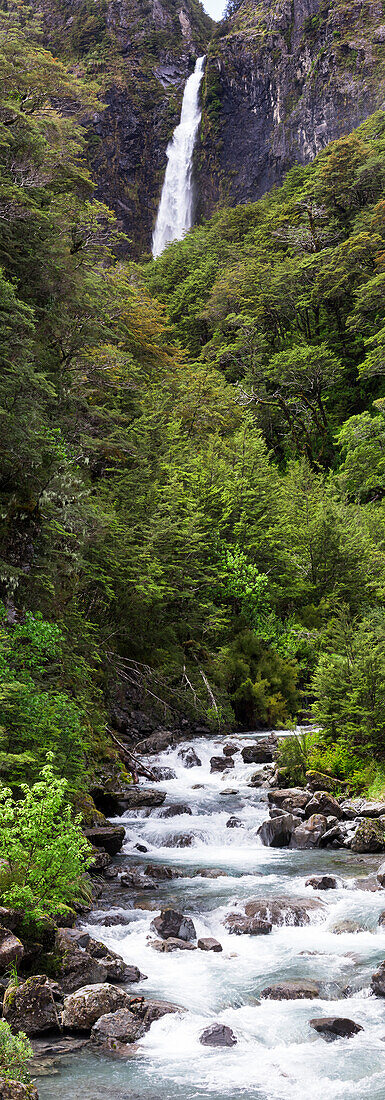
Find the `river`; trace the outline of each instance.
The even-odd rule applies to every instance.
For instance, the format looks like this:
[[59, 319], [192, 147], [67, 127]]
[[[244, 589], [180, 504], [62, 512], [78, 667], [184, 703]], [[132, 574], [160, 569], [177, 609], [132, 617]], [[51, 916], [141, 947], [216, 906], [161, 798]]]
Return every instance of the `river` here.
[[[225, 773], [210, 773], [210, 757], [222, 752], [224, 740], [191, 742], [202, 764], [188, 769], [179, 757], [180, 745], [150, 760], [174, 768], [177, 778], [156, 785], [168, 792], [162, 809], [132, 811], [119, 820], [126, 826], [126, 841], [119, 865], [162, 863], [183, 869], [184, 876], [161, 884], [156, 892], [133, 893], [121, 889], [108, 913], [101, 906], [86, 928], [149, 976], [132, 990], [167, 999], [187, 1010], [155, 1021], [127, 1060], [117, 1060], [85, 1052], [58, 1062], [55, 1070], [37, 1081], [41, 1100], [182, 1100], [302, 1100], [385, 1100], [385, 1001], [370, 994], [370, 974], [385, 957], [385, 934], [377, 919], [385, 907], [385, 893], [363, 890], [354, 880], [377, 868], [381, 856], [358, 856], [349, 851], [272, 849], [262, 846], [255, 831], [268, 814], [266, 791], [247, 785], [257, 765], [245, 765], [237, 752], [234, 769]], [[245, 899], [280, 895], [321, 899], [325, 907], [304, 926], [281, 925], [266, 936], [231, 935], [223, 925], [224, 916], [239, 907]], [[222, 954], [196, 950], [159, 953], [150, 946], [152, 918], [167, 903], [193, 918], [198, 936], [214, 936], [223, 946]], [[259, 1000], [260, 991], [270, 983], [294, 978], [317, 980], [322, 988], [316, 1000]], [[327, 1043], [309, 1027], [310, 1018], [333, 1015], [349, 1017], [364, 1029], [352, 1038]], [[201, 1046], [198, 1038], [204, 1028], [216, 1021], [230, 1025], [237, 1039], [236, 1047], [216, 1049]], [[328, 871], [340, 878], [339, 888], [318, 894], [304, 883], [310, 874]], [[162, 810], [171, 804], [184, 802], [193, 812], [163, 819]], [[193, 838], [191, 847], [174, 847], [186, 833]], [[233, 814], [241, 824], [231, 829], [225, 824]], [[340, 931], [339, 926], [348, 919], [353, 930]], [[111, 916], [122, 917], [122, 923], [107, 925]], [[211, 869], [219, 872], [215, 878], [200, 874]], [[136, 847], [138, 843], [147, 848], [141, 855]], [[242, 737], [231, 738], [241, 746]]]

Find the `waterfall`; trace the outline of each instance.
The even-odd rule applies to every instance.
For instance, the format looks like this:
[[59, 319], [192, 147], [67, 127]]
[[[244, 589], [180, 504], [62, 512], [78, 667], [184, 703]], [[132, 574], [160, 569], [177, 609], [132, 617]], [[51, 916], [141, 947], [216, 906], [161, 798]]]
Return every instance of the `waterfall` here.
[[193, 222], [193, 198], [192, 161], [195, 142], [201, 116], [199, 96], [205, 58], [204, 56], [197, 58], [195, 69], [186, 82], [183, 98], [180, 121], [167, 148], [167, 156], [168, 160], [153, 238], [152, 249], [153, 258], [157, 258], [169, 243], [176, 239], [181, 239]]

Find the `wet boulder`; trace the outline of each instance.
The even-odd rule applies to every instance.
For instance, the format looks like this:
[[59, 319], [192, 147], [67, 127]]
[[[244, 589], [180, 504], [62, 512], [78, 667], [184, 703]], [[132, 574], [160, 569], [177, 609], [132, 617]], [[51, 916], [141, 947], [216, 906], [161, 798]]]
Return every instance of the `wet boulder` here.
[[234, 768], [234, 760], [230, 757], [213, 756], [210, 760], [210, 769], [211, 773], [222, 772], [230, 768]]
[[92, 1027], [101, 1016], [111, 1013], [123, 1008], [130, 1008], [130, 994], [107, 983], [98, 984], [85, 986], [65, 998], [62, 1016], [62, 1026], [68, 1030], [90, 1032]]
[[20, 962], [24, 954], [24, 947], [20, 940], [7, 928], [0, 926], [0, 973], [4, 973], [11, 965]]
[[150, 942], [150, 946], [157, 951], [161, 953], [171, 953], [177, 950], [196, 950], [196, 945], [191, 942], [186, 941], [176, 937], [171, 937], [166, 940], [154, 940]]
[[333, 1017], [315, 1018], [309, 1021], [310, 1026], [327, 1041], [332, 1041], [342, 1037], [349, 1038], [363, 1030], [362, 1026], [347, 1018]]
[[88, 941], [85, 946], [72, 935], [73, 930], [61, 929], [56, 933], [55, 942], [55, 949], [56, 955], [59, 959], [58, 968], [58, 980], [64, 993], [72, 993], [86, 985], [108, 981], [125, 981], [130, 980], [127, 967], [122, 958], [103, 944], [88, 937]]
[[231, 757], [235, 755], [239, 750], [239, 746], [233, 743], [228, 743], [224, 745], [223, 750], [223, 755], [227, 757]]
[[320, 996], [320, 987], [318, 982], [295, 980], [276, 983], [266, 987], [261, 991], [260, 995], [262, 999], [283, 1000], [294, 1000], [315, 999]]
[[151, 769], [149, 774], [152, 781], [155, 782], [167, 781], [172, 780], [176, 778], [176, 772], [172, 769], [168, 767], [154, 766]]
[[347, 799], [341, 802], [340, 807], [343, 817], [351, 820], [360, 817], [378, 818], [385, 814], [385, 802], [367, 800], [363, 798], [358, 798], [354, 799]]
[[373, 973], [371, 981], [371, 988], [374, 994], [378, 996], [385, 997], [385, 961], [380, 964], [378, 969]]
[[168, 806], [161, 810], [158, 816], [161, 818], [170, 818], [175, 816], [190, 815], [192, 814], [192, 810], [187, 804], [181, 803], [175, 803]]
[[0, 1100], [39, 1100], [38, 1092], [36, 1088], [32, 1083], [26, 1084], [13, 1080], [7, 1080], [0, 1076]]
[[175, 735], [172, 731], [160, 729], [151, 734], [139, 743], [138, 750], [141, 754], [157, 754], [167, 749], [175, 743]]
[[45, 975], [34, 975], [18, 986], [10, 984], [5, 991], [3, 1006], [3, 1016], [14, 1032], [22, 1030], [29, 1036], [37, 1036], [50, 1031], [58, 1031], [60, 1026], [57, 1008], [49, 980]]
[[381, 887], [385, 887], [385, 861], [380, 864], [380, 865], [377, 871], [377, 880], [379, 884]]
[[108, 1013], [100, 1017], [93, 1026], [91, 1030], [91, 1039], [94, 1044], [100, 1047], [111, 1049], [117, 1044], [130, 1044], [135, 1042], [145, 1034], [146, 1028], [145, 1024], [127, 1008], [122, 1008], [114, 1012]]
[[155, 918], [152, 922], [151, 927], [162, 939], [177, 938], [188, 942], [196, 939], [196, 931], [192, 920], [177, 910], [170, 908], [166, 908], [161, 911], [160, 915]]
[[217, 953], [222, 952], [223, 948], [219, 941], [212, 937], [204, 937], [199, 939], [198, 940], [198, 948], [204, 951]]
[[272, 923], [266, 919], [262, 919], [258, 917], [244, 915], [236, 913], [230, 913], [225, 917], [224, 924], [230, 933], [237, 935], [266, 935], [272, 932]]
[[327, 875], [322, 875], [320, 876], [313, 876], [306, 880], [305, 886], [311, 886], [313, 889], [322, 891], [331, 890], [337, 889], [338, 885], [337, 879], [333, 876]]
[[340, 804], [334, 796], [328, 792], [324, 791], [315, 791], [310, 801], [307, 803], [305, 816], [310, 817], [314, 814], [322, 814], [327, 817], [330, 816], [335, 817], [338, 821], [343, 815], [343, 814]]
[[92, 875], [96, 875], [103, 874], [110, 865], [112, 858], [103, 847], [98, 848], [93, 845], [92, 850], [93, 861], [89, 869], [89, 873]]
[[283, 814], [280, 816], [263, 822], [256, 834], [264, 845], [278, 848], [289, 847], [293, 833], [300, 824], [299, 818], [289, 814]]
[[227, 820], [226, 825], [226, 827], [231, 829], [238, 828], [244, 828], [244, 823], [237, 817], [233, 815]]
[[237, 1044], [237, 1040], [231, 1028], [225, 1025], [215, 1023], [203, 1031], [200, 1036], [199, 1041], [203, 1046], [218, 1047], [231, 1047]]
[[375, 820], [369, 818], [362, 821], [359, 825], [351, 842], [351, 850], [358, 853], [362, 853], [385, 852], [385, 830], [383, 821], [381, 819]]
[[178, 758], [182, 761], [185, 768], [189, 769], [201, 766], [202, 762], [196, 753], [193, 747], [189, 747], [180, 749], [178, 753]]
[[273, 761], [276, 748], [276, 743], [274, 740], [266, 739], [262, 739], [250, 745], [245, 746], [242, 750], [242, 756], [244, 763], [249, 764], [253, 763], [260, 764], [269, 763]]
[[180, 869], [167, 865], [154, 863], [153, 865], [149, 864], [144, 869], [146, 874], [160, 881], [167, 881], [182, 877], [184, 877], [184, 872]]
[[310, 792], [299, 788], [280, 788], [269, 791], [268, 798], [269, 803], [279, 807], [286, 812], [293, 813], [299, 809], [304, 809], [309, 802], [311, 797]]
[[147, 999], [141, 996], [130, 997], [129, 1007], [131, 1012], [141, 1020], [143, 1021], [147, 1030], [154, 1021], [163, 1017], [164, 1015], [181, 1011], [180, 1007], [168, 1001], [162, 1001], [155, 999]]
[[138, 867], [133, 867], [128, 870], [123, 872], [120, 876], [119, 881], [120, 885], [124, 888], [132, 888], [141, 890], [156, 889], [157, 887], [152, 878], [146, 874], [142, 868]]
[[120, 797], [119, 807], [121, 811], [140, 808], [147, 808], [151, 809], [162, 805], [166, 797], [166, 791], [143, 787], [139, 785], [131, 785], [127, 790], [124, 798]]
[[291, 838], [290, 846], [297, 849], [304, 849], [318, 847], [321, 839], [327, 830], [327, 826], [326, 817], [321, 814], [315, 813], [305, 822], [300, 824], [293, 832]]
[[287, 925], [300, 926], [309, 924], [313, 914], [322, 913], [325, 905], [318, 899], [314, 899], [277, 896], [276, 897], [251, 899], [245, 903], [245, 913], [247, 917], [252, 917], [264, 921], [269, 921], [272, 925], [279, 926]]
[[330, 847], [335, 849], [342, 848], [350, 848], [353, 839], [357, 828], [357, 821], [342, 821], [328, 829], [321, 837], [319, 843], [320, 848]]
[[107, 853], [112, 856], [116, 854], [120, 850], [125, 839], [125, 830], [124, 826], [106, 824], [84, 829], [84, 834], [93, 846], [97, 848], [104, 848]]
[[164, 846], [174, 848], [183, 848], [192, 847], [194, 843], [194, 836], [189, 833], [178, 833], [171, 836], [164, 840]]

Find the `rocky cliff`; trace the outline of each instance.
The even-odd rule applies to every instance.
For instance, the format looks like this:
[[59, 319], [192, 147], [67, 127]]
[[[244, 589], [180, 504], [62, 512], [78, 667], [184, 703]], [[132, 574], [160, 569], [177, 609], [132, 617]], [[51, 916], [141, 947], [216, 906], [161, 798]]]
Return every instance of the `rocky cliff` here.
[[214, 27], [198, 0], [41, 0], [40, 9], [43, 19], [45, 42], [53, 52], [66, 60], [82, 79], [97, 81], [104, 106], [90, 121], [88, 151], [89, 163], [97, 188], [96, 195], [116, 212], [121, 228], [131, 238], [130, 254], [136, 256], [148, 251], [166, 164], [166, 146], [178, 121], [184, 85], [198, 55], [204, 53]]
[[209, 49], [205, 75], [201, 143], [197, 158], [201, 215], [209, 215], [217, 203], [233, 204], [255, 200], [277, 183], [294, 163], [306, 163], [331, 140], [351, 131], [385, 101], [385, 15], [381, 0], [280, 0], [244, 0], [233, 14], [216, 29]]

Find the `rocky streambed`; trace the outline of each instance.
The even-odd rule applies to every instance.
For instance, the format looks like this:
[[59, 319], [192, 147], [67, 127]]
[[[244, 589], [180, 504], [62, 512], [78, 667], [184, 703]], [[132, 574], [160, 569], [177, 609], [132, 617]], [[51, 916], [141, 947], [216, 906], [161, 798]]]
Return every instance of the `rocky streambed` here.
[[[308, 1088], [314, 1100], [384, 1100], [385, 1089], [385, 874], [382, 868], [385, 805], [337, 799], [311, 775], [307, 789], [283, 790], [274, 785], [274, 741], [251, 735], [227, 742], [199, 739], [144, 757], [156, 781], [143, 780], [132, 796], [132, 802], [112, 824], [107, 856], [102, 847], [95, 881], [97, 901], [78, 929], [61, 930], [61, 955], [68, 970], [56, 983], [41, 982], [40, 994], [57, 1018], [56, 1029], [35, 1032], [40, 1100], [71, 1100], [76, 1093], [84, 1100], [184, 1100], [251, 1098], [261, 1100], [300, 1100]], [[8, 1013], [16, 1027], [17, 996]], [[36, 986], [31, 1000], [36, 1011]], [[25, 998], [25, 984], [17, 997]]]

